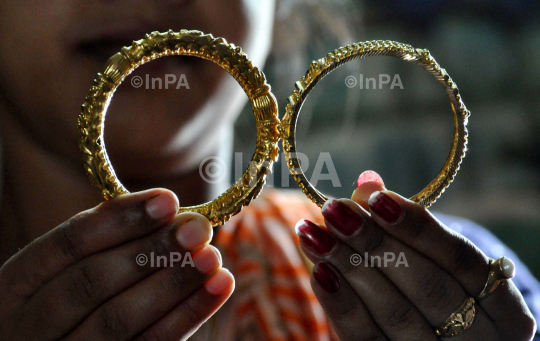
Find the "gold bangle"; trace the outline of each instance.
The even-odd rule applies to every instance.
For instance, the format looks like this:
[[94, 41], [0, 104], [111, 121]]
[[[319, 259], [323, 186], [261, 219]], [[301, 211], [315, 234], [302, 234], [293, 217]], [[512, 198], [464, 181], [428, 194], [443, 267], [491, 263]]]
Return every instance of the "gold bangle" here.
[[427, 208], [436, 201], [453, 180], [465, 154], [468, 135], [466, 125], [470, 114], [462, 100], [457, 87], [445, 70], [441, 68], [426, 49], [416, 49], [409, 45], [391, 41], [382, 41], [378, 40], [352, 44], [335, 50], [317, 61], [313, 61], [305, 76], [295, 84], [296, 88], [288, 99], [286, 110], [280, 128], [286, 160], [291, 173], [301, 189], [313, 202], [322, 207], [327, 197], [316, 189], [308, 180], [302, 170], [297, 155], [295, 130], [298, 118], [303, 103], [310, 92], [321, 79], [338, 67], [349, 61], [369, 56], [383, 55], [396, 57], [420, 65], [434, 76], [444, 87], [449, 97], [454, 114], [455, 130], [454, 137], [450, 153], [443, 168], [434, 180], [419, 193], [410, 199]]
[[179, 212], [192, 211], [200, 213], [207, 217], [214, 226], [224, 223], [257, 196], [264, 185], [266, 175], [271, 172], [273, 162], [277, 159], [279, 150], [277, 144], [279, 137], [278, 127], [279, 123], [277, 103], [263, 74], [247, 57], [240, 48], [228, 43], [224, 38], [215, 38], [211, 35], [196, 31], [181, 30], [180, 32], [169, 31], [164, 33], [154, 32], [126, 47], [109, 59], [102, 73], [98, 73], [82, 107], [82, 112], [78, 118], [79, 145], [83, 155], [85, 169], [92, 183], [98, 187], [105, 198], [110, 199], [122, 194], [129, 193], [116, 176], [107, 154], [103, 137], [105, 118], [108, 106], [116, 89], [129, 74], [142, 64], [164, 56], [173, 55], [184, 55], [197, 57], [209, 60], [219, 65], [235, 78], [249, 97], [256, 120], [257, 133], [256, 148], [250, 164], [240, 179], [235, 182], [228, 190], [212, 201], [201, 205], [180, 208]]
[[272, 165], [277, 159], [279, 150], [276, 142], [282, 137], [288, 167], [302, 191], [321, 208], [327, 198], [309, 183], [305, 176], [295, 155], [296, 151], [295, 129], [299, 113], [304, 100], [316, 84], [334, 69], [351, 60], [373, 55], [385, 55], [394, 56], [421, 65], [443, 84], [449, 97], [454, 114], [455, 132], [451, 152], [441, 172], [425, 189], [410, 199], [426, 207], [430, 206], [444, 191], [452, 181], [465, 154], [467, 139], [467, 121], [470, 114], [461, 99], [458, 89], [444, 69], [440, 67], [427, 50], [415, 49], [409, 45], [388, 41], [376, 41], [352, 44], [329, 53], [325, 58], [312, 62], [305, 76], [296, 84], [296, 88], [289, 100], [283, 122], [278, 121], [277, 104], [263, 73], [255, 67], [239, 47], [227, 43], [225, 39], [195, 31], [182, 30], [178, 32], [169, 31], [165, 33], [154, 32], [126, 47], [109, 59], [102, 73], [98, 73], [82, 107], [78, 122], [79, 144], [83, 157], [85, 169], [92, 183], [100, 189], [102, 194], [107, 200], [129, 192], [119, 181], [108, 158], [103, 137], [106, 111], [117, 88], [127, 76], [142, 64], [167, 55], [189, 55], [213, 61], [232, 75], [239, 83], [249, 97], [256, 120], [257, 135], [255, 152], [249, 166], [241, 177], [228, 190], [212, 201], [201, 205], [180, 208], [179, 212], [191, 211], [201, 213], [209, 219], [213, 226], [222, 224], [248, 204], [259, 194], [266, 180], [266, 175], [271, 173]]

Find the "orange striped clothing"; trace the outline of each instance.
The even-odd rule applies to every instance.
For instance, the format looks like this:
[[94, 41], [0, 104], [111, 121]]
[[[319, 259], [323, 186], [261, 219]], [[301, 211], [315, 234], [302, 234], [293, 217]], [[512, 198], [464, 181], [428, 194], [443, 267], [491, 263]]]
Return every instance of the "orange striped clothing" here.
[[216, 235], [215, 244], [222, 253], [224, 266], [232, 272], [236, 280], [236, 290], [226, 303], [190, 340], [246, 341], [251, 340], [263, 341], [270, 340], [320, 341], [337, 340], [323, 309], [312, 291], [310, 283], [310, 273], [302, 258], [299, 248], [299, 240], [294, 230], [295, 224], [301, 219], [308, 219], [321, 224], [323, 219], [319, 208], [305, 197], [300, 191], [278, 191], [274, 189], [264, 189], [262, 194], [240, 213], [220, 228]]

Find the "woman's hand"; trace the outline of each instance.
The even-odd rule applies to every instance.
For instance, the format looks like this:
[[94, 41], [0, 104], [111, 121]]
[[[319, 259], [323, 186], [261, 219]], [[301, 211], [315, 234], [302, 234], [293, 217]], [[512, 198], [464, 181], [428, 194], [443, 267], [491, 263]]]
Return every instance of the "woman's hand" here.
[[[0, 340], [93, 340], [185, 340], [193, 333], [227, 300], [234, 288], [234, 279], [228, 271], [222, 268], [219, 251], [208, 244], [212, 236], [212, 227], [203, 215], [192, 213], [177, 214], [178, 200], [172, 192], [158, 189], [121, 196], [75, 216], [25, 247], [3, 265], [0, 271]], [[158, 268], [157, 258], [163, 255]]]
[[[327, 313], [338, 335], [343, 341], [380, 340], [410, 341], [415, 340], [427, 341], [440, 339], [433, 330], [457, 310], [468, 297], [476, 297], [480, 294], [487, 280], [489, 269], [487, 256], [467, 239], [444, 226], [423, 207], [390, 191], [385, 190], [381, 181], [371, 181], [359, 187], [353, 195], [353, 200], [330, 200], [323, 207], [326, 228], [304, 220], [297, 225], [303, 251], [316, 264], [311, 281], [314, 292]], [[457, 340], [505, 340], [520, 341], [531, 340], [535, 330], [535, 322], [520, 293], [511, 280], [501, 282], [497, 290], [483, 300], [476, 302], [476, 316], [471, 327], [462, 334], [451, 339]]]

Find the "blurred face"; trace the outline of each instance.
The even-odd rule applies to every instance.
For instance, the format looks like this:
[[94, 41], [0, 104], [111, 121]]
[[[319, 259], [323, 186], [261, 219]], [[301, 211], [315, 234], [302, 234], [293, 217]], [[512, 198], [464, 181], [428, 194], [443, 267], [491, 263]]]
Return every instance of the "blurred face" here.
[[[15, 109], [18, 121], [29, 131], [37, 142], [56, 152], [80, 161], [80, 153], [77, 147], [76, 123], [80, 108], [97, 72], [101, 71], [107, 59], [125, 46], [153, 31], [194, 29], [209, 33], [242, 47], [255, 64], [262, 67], [270, 46], [274, 5], [272, 0], [48, 0], [1, 0], [0, 6], [0, 90]], [[107, 114], [105, 137], [108, 152], [119, 176], [136, 180], [145, 178], [171, 176], [191, 169], [219, 143], [217, 126], [231, 123], [247, 98], [232, 77], [210, 62], [191, 57], [165, 57], [142, 66], [126, 79], [117, 92]], [[130, 80], [135, 74], [145, 79], [161, 78], [162, 90], [145, 83], [139, 89], [132, 86]], [[177, 82], [165, 89], [166, 75], [175, 75], [178, 80], [183, 76], [188, 85], [177, 88]]]

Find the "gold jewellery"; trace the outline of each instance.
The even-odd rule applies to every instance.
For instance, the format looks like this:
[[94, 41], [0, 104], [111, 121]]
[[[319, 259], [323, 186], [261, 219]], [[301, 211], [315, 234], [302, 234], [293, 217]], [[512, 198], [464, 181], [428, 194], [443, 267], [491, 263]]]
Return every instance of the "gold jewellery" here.
[[250, 164], [242, 176], [229, 189], [212, 201], [201, 205], [180, 208], [179, 212], [194, 211], [206, 216], [214, 226], [222, 224], [248, 204], [259, 194], [278, 156], [278, 140], [282, 138], [287, 164], [296, 181], [304, 193], [321, 208], [327, 198], [309, 183], [302, 170], [296, 155], [295, 128], [302, 104], [313, 87], [330, 72], [348, 61], [374, 55], [394, 56], [420, 65], [434, 76], [444, 87], [449, 97], [454, 114], [455, 132], [451, 150], [443, 169], [427, 187], [410, 199], [428, 208], [451, 183], [465, 154], [467, 141], [467, 121], [470, 114], [462, 100], [457, 87], [445, 70], [440, 67], [427, 50], [414, 48], [408, 45], [390, 41], [375, 41], [352, 44], [333, 51], [323, 58], [312, 62], [305, 76], [298, 82], [289, 100], [283, 122], [279, 122], [277, 104], [263, 73], [253, 65], [242, 50], [222, 38], [217, 38], [199, 31], [182, 30], [178, 32], [169, 31], [165, 33], [154, 32], [124, 48], [108, 60], [102, 73], [98, 73], [82, 107], [82, 112], [78, 118], [79, 145], [83, 155], [85, 169], [92, 183], [98, 187], [106, 200], [129, 192], [117, 177], [107, 155], [103, 136], [106, 112], [115, 91], [125, 78], [141, 65], [158, 58], [171, 55], [184, 55], [198, 57], [212, 61], [227, 71], [236, 79], [248, 96], [256, 119], [257, 138], [255, 151]]
[[515, 273], [515, 264], [508, 258], [504, 256], [496, 260], [489, 258], [489, 272], [487, 281], [481, 294], [476, 299], [472, 298], [468, 298], [459, 309], [454, 312], [447, 320], [436, 328], [435, 327], [435, 332], [438, 336], [447, 337], [451, 337], [459, 335], [471, 327], [475, 317], [475, 300], [482, 300], [495, 291], [503, 280], [508, 280], [514, 277]]
[[470, 113], [466, 108], [462, 100], [457, 87], [445, 70], [441, 68], [426, 49], [416, 49], [409, 45], [391, 41], [370, 41], [350, 45], [334, 50], [325, 57], [311, 63], [310, 67], [306, 74], [300, 81], [295, 83], [296, 89], [288, 99], [288, 103], [281, 127], [284, 150], [288, 166], [296, 181], [307, 196], [321, 208], [328, 198], [321, 193], [308, 181], [301, 168], [299, 161], [296, 157], [296, 149], [295, 130], [299, 114], [304, 101], [310, 92], [320, 80], [335, 69], [349, 61], [369, 56], [383, 55], [396, 57], [412, 62], [421, 66], [433, 75], [444, 87], [449, 97], [454, 114], [455, 130], [451, 151], [443, 168], [434, 180], [424, 189], [410, 199], [426, 207], [430, 206], [440, 196], [453, 180], [465, 155], [467, 140], [467, 131], [466, 126]]
[[445, 322], [435, 329], [436, 335], [444, 337], [451, 337], [459, 335], [471, 327], [475, 317], [475, 302], [474, 298], [469, 298], [465, 300], [465, 301], [456, 312], [453, 313]]
[[485, 298], [492, 293], [497, 289], [501, 281], [510, 279], [514, 277], [515, 273], [515, 264], [508, 258], [504, 256], [496, 260], [490, 258], [489, 263], [489, 269], [490, 269], [486, 283], [483, 290], [477, 298], [477, 300], [481, 300]]
[[256, 197], [264, 185], [266, 175], [271, 172], [273, 162], [277, 160], [279, 150], [277, 144], [279, 139], [278, 128], [279, 123], [277, 103], [263, 74], [247, 57], [240, 48], [228, 43], [222, 38], [215, 38], [211, 35], [196, 31], [182, 30], [178, 32], [171, 31], [164, 33], [154, 32], [126, 47], [109, 59], [103, 72], [98, 74], [87, 96], [78, 121], [78, 129], [80, 134], [79, 145], [84, 155], [85, 169], [92, 183], [98, 187], [107, 200], [122, 194], [129, 193], [116, 176], [107, 154], [103, 137], [106, 111], [115, 91], [125, 78], [141, 65], [158, 58], [171, 55], [184, 55], [197, 57], [209, 60], [219, 65], [235, 78], [249, 97], [256, 120], [257, 134], [256, 148], [249, 166], [241, 178], [225, 192], [211, 202], [195, 206], [180, 208], [179, 212], [190, 211], [197, 212], [207, 217], [213, 226], [222, 224], [248, 204]]

